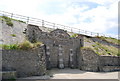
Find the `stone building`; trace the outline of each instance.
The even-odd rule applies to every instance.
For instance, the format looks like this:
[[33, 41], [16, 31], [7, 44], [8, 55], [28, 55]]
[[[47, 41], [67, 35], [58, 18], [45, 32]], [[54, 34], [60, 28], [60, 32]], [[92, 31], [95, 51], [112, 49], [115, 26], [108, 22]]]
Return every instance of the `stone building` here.
[[83, 37], [75, 38], [71, 38], [69, 34], [66, 31], [59, 29], [54, 30], [49, 33], [48, 32], [44, 32], [38, 27], [40, 26], [30, 25], [30, 23], [27, 27], [27, 30], [26, 34], [28, 38], [29, 41], [34, 42], [39, 41], [44, 43], [46, 47], [46, 53], [47, 67], [48, 69], [53, 68], [64, 68], [69, 67], [74, 68], [78, 68], [80, 63], [79, 64], [80, 60], [79, 62], [80, 53], [80, 49], [81, 45], [84, 45], [80, 43], [82, 43], [82, 39], [81, 38]]
[[[77, 37], [70, 37], [70, 35], [65, 31], [60, 29], [56, 29], [50, 32], [45, 32], [41, 30], [39, 26], [28, 24], [27, 28], [24, 32], [29, 41], [33, 43], [38, 42], [42, 42], [44, 45], [37, 48], [38, 49], [24, 50], [0, 50], [1, 53], [2, 51], [2, 70], [5, 71], [15, 71], [17, 77], [21, 77], [45, 75], [47, 70], [54, 68], [58, 68], [62, 69], [67, 68], [77, 68], [81, 70], [90, 71], [97, 71], [95, 72], [102, 71], [100, 72], [107, 71], [120, 71], [120, 57], [112, 56], [100, 56], [95, 53], [94, 50], [81, 48], [83, 45], [83, 37], [85, 37], [81, 35], [77, 35]], [[3, 75], [3, 78], [7, 78]]]

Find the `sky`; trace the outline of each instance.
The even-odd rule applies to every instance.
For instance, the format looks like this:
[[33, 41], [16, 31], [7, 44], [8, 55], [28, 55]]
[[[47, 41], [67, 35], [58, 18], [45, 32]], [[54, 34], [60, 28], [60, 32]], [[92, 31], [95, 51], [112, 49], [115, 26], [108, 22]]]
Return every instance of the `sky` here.
[[85, 30], [95, 32], [106, 34], [107, 34], [113, 37], [117, 37], [118, 35], [118, 0], [0, 0], [0, 10], [3, 11], [14, 13], [18, 14], [32, 17], [37, 18], [56, 23], [68, 26]]

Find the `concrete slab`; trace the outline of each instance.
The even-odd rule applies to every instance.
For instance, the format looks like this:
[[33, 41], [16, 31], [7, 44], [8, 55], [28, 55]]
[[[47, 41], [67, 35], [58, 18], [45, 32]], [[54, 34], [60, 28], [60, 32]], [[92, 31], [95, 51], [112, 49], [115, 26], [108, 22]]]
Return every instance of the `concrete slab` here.
[[51, 72], [53, 75], [54, 76], [50, 79], [118, 79], [118, 72], [92, 72], [82, 71], [78, 69], [60, 69], [62, 70], [58, 69], [52, 69]]
[[[43, 79], [118, 79], [118, 73], [120, 73], [120, 72], [92, 72], [82, 71], [78, 69], [72, 69], [67, 68], [63, 69], [53, 69], [49, 71], [49, 76], [35, 76], [24, 78], [21, 79], [38, 79], [36, 80]], [[50, 77], [51, 76], [53, 77]]]

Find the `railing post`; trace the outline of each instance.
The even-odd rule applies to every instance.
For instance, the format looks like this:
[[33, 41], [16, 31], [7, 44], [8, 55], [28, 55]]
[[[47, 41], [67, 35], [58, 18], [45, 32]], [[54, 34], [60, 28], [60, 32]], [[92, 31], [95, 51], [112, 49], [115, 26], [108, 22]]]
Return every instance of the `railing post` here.
[[29, 22], [29, 17], [27, 17], [27, 25]]
[[81, 32], [79, 28], [79, 30], [79, 35]]
[[65, 30], [65, 25], [63, 29]]
[[97, 33], [97, 36], [99, 36], [99, 33]]
[[85, 31], [85, 34], [87, 34], [87, 31]]
[[72, 28], [71, 27], [71, 32], [73, 32]]
[[11, 13], [11, 19], [13, 17], [13, 13]]
[[92, 37], [92, 33], [91, 31], [91, 35]]
[[42, 20], [42, 27], [44, 27], [44, 20]]
[[53, 27], [55, 30], [55, 23], [53, 23]]

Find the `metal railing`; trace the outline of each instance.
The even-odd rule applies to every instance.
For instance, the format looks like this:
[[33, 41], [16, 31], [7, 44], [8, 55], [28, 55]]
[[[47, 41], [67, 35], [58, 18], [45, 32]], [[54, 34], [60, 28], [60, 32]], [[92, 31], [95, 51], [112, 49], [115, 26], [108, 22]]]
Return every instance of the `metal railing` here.
[[41, 26], [50, 28], [57, 29], [57, 28], [60, 29], [66, 30], [66, 31], [75, 33], [80, 34], [81, 34], [94, 37], [95, 36], [100, 36], [111, 37], [111, 36], [100, 33], [93, 32], [79, 29], [77, 28], [72, 27], [63, 25], [50, 22], [40, 19], [30, 17], [16, 14], [11, 13], [3, 11], [0, 11], [0, 16], [6, 16], [14, 19], [19, 20], [26, 22], [26, 24], [31, 24]]

